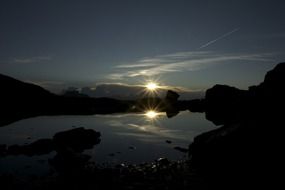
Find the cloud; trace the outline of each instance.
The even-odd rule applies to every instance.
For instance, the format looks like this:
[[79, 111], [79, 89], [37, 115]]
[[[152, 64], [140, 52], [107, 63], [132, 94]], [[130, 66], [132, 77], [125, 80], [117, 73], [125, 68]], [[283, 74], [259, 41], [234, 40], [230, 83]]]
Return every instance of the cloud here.
[[14, 58], [13, 61], [15, 63], [25, 63], [23, 64], [28, 63], [33, 63], [45, 61], [49, 61], [53, 59], [52, 58], [51, 56], [34, 56], [36, 57], [22, 58]]
[[[234, 61], [271, 61], [268, 57], [273, 54], [246, 54], [242, 53], [238, 54], [226, 54], [218, 53], [207, 51], [191, 51], [189, 52], [179, 52], [171, 54], [161, 55], [153, 57], [149, 57], [138, 60], [134, 63], [118, 65], [113, 68], [115, 72], [108, 75], [108, 79], [115, 80], [120, 80], [129, 78], [140, 77], [150, 77], [164, 74], [168, 73], [179, 72], [191, 71], [200, 70], [209, 67], [213, 65], [218, 64]], [[230, 32], [233, 33], [233, 31]]]
[[119, 65], [115, 67], [117, 68], [140, 68], [147, 67], [158, 66], [159, 64], [154, 63], [142, 62], [140, 65], [140, 63], [133, 65], [127, 65], [129, 64], [123, 65]]

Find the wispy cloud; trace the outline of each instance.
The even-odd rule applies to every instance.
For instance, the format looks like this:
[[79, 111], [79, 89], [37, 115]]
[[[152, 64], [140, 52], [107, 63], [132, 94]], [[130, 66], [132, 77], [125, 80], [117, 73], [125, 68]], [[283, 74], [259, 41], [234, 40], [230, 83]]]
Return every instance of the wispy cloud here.
[[218, 53], [207, 51], [193, 51], [191, 52], [179, 52], [171, 54], [161, 55], [153, 57], [144, 58], [137, 61], [133, 63], [127, 64], [118, 65], [113, 68], [116, 71], [107, 76], [110, 79], [117, 80], [129, 78], [140, 77], [149, 77], [173, 72], [177, 72], [192, 71], [203, 69], [213, 65], [218, 64], [224, 63], [232, 61], [270, 61], [269, 57], [272, 54], [242, 54], [244, 53], [236, 54], [226, 54]]
[[119, 65], [115, 67], [117, 68], [140, 68], [147, 67], [158, 66], [159, 64], [153, 62], [149, 62], [149, 60], [148, 60], [145, 62], [140, 63], [133, 65], [124, 64], [126, 65]]
[[34, 56], [36, 57], [22, 58], [14, 58], [13, 61], [15, 63], [25, 63], [23, 64], [29, 63], [33, 63], [45, 61], [49, 61], [53, 59], [52, 58], [51, 56]]

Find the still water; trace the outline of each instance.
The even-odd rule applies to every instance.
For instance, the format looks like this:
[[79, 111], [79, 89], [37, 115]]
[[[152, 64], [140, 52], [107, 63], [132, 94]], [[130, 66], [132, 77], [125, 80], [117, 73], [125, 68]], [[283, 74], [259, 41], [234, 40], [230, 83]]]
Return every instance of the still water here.
[[[28, 144], [42, 138], [52, 138], [55, 133], [72, 129], [78, 127], [83, 127], [87, 129], [92, 129], [101, 133], [101, 142], [93, 147], [93, 149], [87, 150], [83, 153], [92, 156], [92, 160], [99, 164], [112, 165], [122, 163], [139, 163], [153, 161], [161, 157], [165, 157], [171, 160], [177, 160], [185, 158], [188, 154], [177, 151], [174, 147], [180, 147], [187, 148], [195, 136], [204, 132], [216, 128], [213, 124], [205, 119], [204, 114], [196, 113], [185, 111], [172, 118], [167, 118], [164, 113], [149, 112], [142, 114], [125, 114], [103, 115], [81, 116], [44, 116], [22, 120], [0, 128], [0, 144], [12, 145], [15, 144], [21, 145]], [[12, 156], [0, 157], [0, 173], [15, 173], [19, 174], [24, 173], [42, 173], [50, 168], [47, 160], [55, 156], [55, 151], [47, 155], [35, 156], [31, 157], [25, 156]]]

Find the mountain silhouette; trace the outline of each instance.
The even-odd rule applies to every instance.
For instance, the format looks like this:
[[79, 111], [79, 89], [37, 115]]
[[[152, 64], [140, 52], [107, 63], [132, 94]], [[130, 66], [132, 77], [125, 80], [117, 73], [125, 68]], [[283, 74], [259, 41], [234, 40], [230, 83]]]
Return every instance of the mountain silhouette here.
[[131, 103], [134, 104], [133, 102], [116, 100], [111, 98], [90, 98], [86, 96], [62, 96], [53, 94], [39, 86], [32, 84], [23, 82], [5, 75], [0, 74], [0, 85], [1, 89], [0, 98], [0, 102], [1, 106], [0, 111], [0, 126], [6, 125], [10, 123], [22, 119], [42, 115], [74, 115], [99, 114], [107, 114], [121, 112], [125, 112], [130, 109]]
[[0, 85], [1, 89], [0, 98], [1, 105], [0, 112], [1, 117], [0, 121], [0, 125], [3, 123], [9, 122], [11, 120], [29, 117], [36, 114], [41, 114], [43, 108], [49, 104], [49, 100], [54, 99], [55, 95], [40, 87], [36, 85], [28, 83], [23, 82], [7, 76], [0, 74]]

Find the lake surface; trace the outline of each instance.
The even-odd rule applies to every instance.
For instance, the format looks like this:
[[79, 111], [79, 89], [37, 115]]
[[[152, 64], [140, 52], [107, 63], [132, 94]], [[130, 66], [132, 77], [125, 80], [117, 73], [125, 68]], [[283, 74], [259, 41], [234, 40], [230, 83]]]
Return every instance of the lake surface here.
[[[167, 118], [164, 113], [132, 114], [99, 115], [85, 116], [44, 116], [22, 120], [0, 128], [0, 144], [4, 144], [11, 145], [16, 144], [21, 145], [28, 144], [42, 138], [52, 138], [55, 133], [72, 129], [78, 127], [83, 127], [87, 129], [92, 129], [101, 133], [101, 142], [93, 147], [93, 149], [87, 150], [83, 153], [92, 156], [92, 160], [99, 164], [112, 165], [123, 163], [139, 163], [153, 161], [158, 158], [165, 157], [171, 160], [177, 160], [185, 158], [188, 155], [173, 148], [177, 146], [187, 148], [195, 136], [204, 132], [217, 128], [212, 123], [206, 120], [204, 114], [196, 113], [185, 111], [172, 118]], [[15, 173], [19, 175], [28, 173], [33, 174], [45, 173], [50, 167], [47, 160], [53, 158], [56, 153], [53, 152], [47, 155], [35, 156], [31, 157], [25, 156], [14, 156], [0, 157], [0, 173]]]

